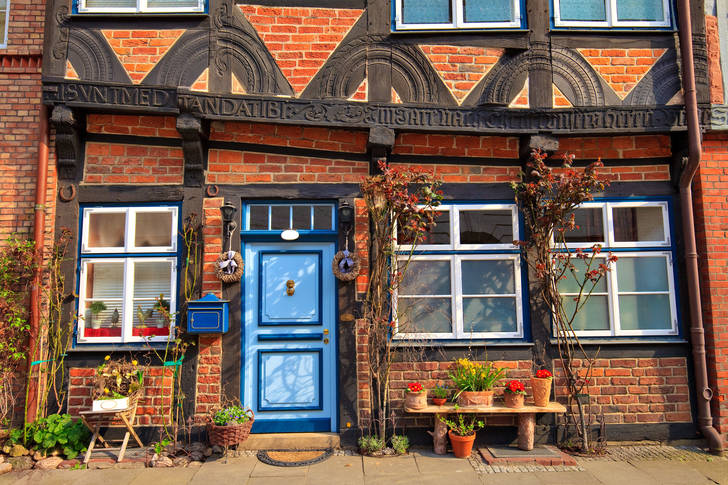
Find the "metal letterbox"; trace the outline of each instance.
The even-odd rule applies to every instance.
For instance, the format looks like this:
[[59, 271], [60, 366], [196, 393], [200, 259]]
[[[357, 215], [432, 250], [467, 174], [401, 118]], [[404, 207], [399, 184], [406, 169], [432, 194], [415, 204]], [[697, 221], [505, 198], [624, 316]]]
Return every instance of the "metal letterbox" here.
[[201, 299], [188, 302], [187, 319], [187, 333], [224, 333], [228, 331], [229, 313], [229, 305], [227, 300], [222, 300], [210, 293], [206, 295]]

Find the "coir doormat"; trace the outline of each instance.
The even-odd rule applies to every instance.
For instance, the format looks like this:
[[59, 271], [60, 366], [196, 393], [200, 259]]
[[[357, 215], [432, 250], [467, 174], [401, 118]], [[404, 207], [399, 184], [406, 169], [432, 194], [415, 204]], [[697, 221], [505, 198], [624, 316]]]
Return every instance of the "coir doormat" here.
[[332, 449], [314, 449], [312, 450], [262, 450], [257, 453], [257, 458], [262, 462], [270, 465], [284, 467], [290, 467], [305, 466], [321, 462], [329, 458], [332, 454]]

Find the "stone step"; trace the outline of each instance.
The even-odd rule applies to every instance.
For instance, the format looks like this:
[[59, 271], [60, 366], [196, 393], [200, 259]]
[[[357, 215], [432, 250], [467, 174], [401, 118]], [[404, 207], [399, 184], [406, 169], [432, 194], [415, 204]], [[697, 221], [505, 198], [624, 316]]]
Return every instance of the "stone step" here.
[[251, 450], [292, 450], [340, 448], [340, 436], [336, 433], [271, 433], [269, 434], [250, 434], [247, 440], [240, 445], [240, 449]]

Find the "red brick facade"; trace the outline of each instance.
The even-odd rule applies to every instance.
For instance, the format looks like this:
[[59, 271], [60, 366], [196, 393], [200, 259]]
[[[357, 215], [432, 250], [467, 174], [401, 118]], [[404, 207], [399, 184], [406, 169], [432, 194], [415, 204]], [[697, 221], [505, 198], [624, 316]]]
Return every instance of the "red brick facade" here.
[[604, 49], [578, 49], [584, 57], [596, 70], [620, 98], [624, 98], [666, 51], [666, 49], [629, 49], [608, 48]]
[[105, 142], [87, 142], [86, 147], [86, 158], [84, 178], [84, 182], [88, 184], [181, 184], [183, 177], [183, 159], [182, 148], [116, 144]]

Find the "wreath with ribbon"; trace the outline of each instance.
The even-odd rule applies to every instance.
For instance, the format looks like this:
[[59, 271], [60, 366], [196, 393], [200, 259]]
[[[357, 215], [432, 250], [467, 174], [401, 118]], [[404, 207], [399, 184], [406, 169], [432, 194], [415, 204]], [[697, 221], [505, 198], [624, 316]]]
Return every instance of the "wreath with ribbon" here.
[[225, 283], [232, 283], [239, 282], [243, 275], [244, 271], [244, 263], [240, 253], [230, 250], [231, 251], [224, 252], [219, 256], [216, 263], [217, 265], [215, 274], [218, 279]]
[[349, 251], [348, 244], [348, 234], [347, 232], [345, 249], [336, 253], [332, 262], [332, 271], [336, 278], [342, 281], [352, 281], [359, 275], [360, 269], [360, 261], [358, 255]]

